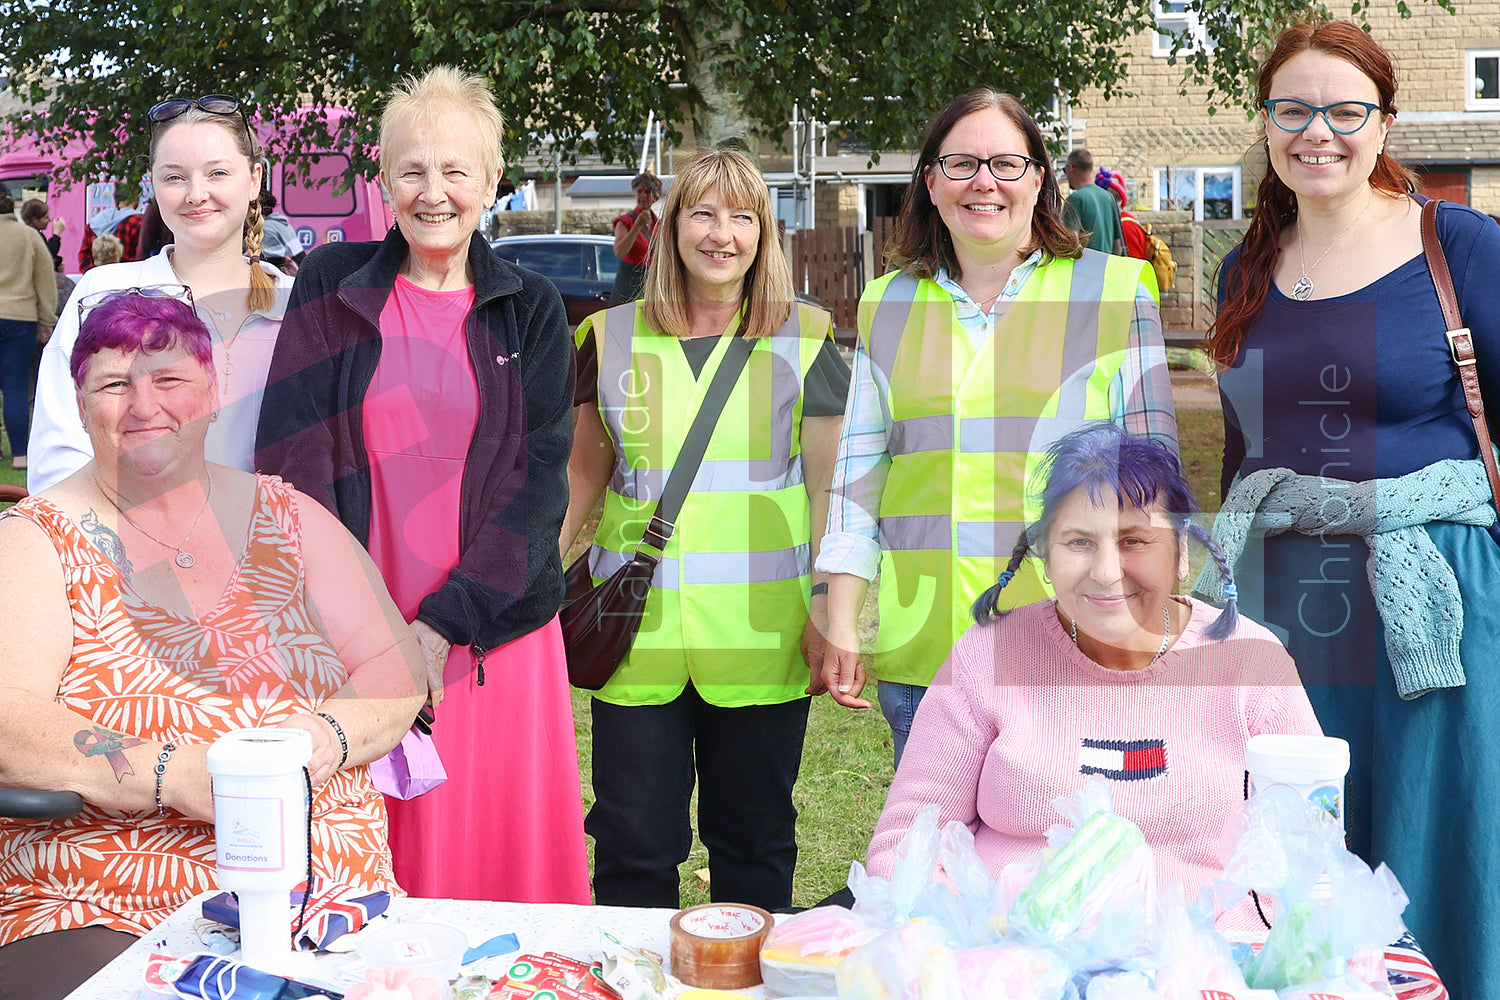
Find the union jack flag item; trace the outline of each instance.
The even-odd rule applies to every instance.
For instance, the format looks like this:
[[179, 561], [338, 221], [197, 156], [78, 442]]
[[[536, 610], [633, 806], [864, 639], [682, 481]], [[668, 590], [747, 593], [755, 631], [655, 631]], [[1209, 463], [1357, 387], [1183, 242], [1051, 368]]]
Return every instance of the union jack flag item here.
[[[307, 882], [298, 884], [289, 897], [289, 929], [302, 928], [295, 945], [298, 950], [325, 950], [332, 942], [345, 935], [359, 930], [372, 919], [383, 914], [389, 905], [390, 894], [383, 891], [370, 891], [336, 883], [324, 883], [307, 898], [305, 913], [302, 906]], [[239, 928], [239, 907], [237, 897], [232, 893], [226, 892], [203, 901], [203, 915], [207, 918], [232, 927]]]

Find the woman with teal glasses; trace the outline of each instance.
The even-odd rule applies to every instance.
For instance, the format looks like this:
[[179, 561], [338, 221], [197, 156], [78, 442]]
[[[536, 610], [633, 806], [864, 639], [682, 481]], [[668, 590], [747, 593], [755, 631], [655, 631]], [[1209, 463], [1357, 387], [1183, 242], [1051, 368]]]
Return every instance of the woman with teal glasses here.
[[[1227, 434], [1221, 483], [1227, 494], [1216, 532], [1231, 555], [1243, 549], [1236, 571], [1242, 612], [1282, 632], [1325, 732], [1352, 745], [1345, 814], [1350, 848], [1372, 863], [1387, 862], [1412, 898], [1404, 918], [1457, 998], [1500, 995], [1500, 950], [1493, 945], [1500, 906], [1500, 834], [1486, 806], [1500, 795], [1500, 675], [1493, 669], [1500, 606], [1488, 592], [1500, 576], [1500, 543], [1484, 454], [1465, 400], [1461, 373], [1474, 371], [1484, 399], [1500, 400], [1500, 306], [1492, 287], [1500, 266], [1500, 231], [1489, 218], [1461, 205], [1443, 204], [1432, 219], [1478, 364], [1456, 366], [1422, 236], [1427, 199], [1415, 193], [1414, 177], [1387, 149], [1396, 118], [1396, 77], [1389, 55], [1357, 25], [1340, 21], [1295, 26], [1284, 33], [1259, 76], [1258, 98], [1269, 166], [1248, 233], [1221, 270], [1221, 301], [1208, 349], [1218, 363]], [[1286, 532], [1246, 545], [1265, 530]]]

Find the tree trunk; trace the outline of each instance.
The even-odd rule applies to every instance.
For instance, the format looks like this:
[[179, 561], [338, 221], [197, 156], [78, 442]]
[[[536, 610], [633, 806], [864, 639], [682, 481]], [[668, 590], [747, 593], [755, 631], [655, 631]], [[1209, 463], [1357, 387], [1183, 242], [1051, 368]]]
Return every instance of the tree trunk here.
[[746, 114], [740, 95], [732, 83], [736, 50], [741, 43], [742, 26], [737, 22], [726, 20], [713, 3], [680, 5], [678, 14], [682, 19], [688, 106], [698, 148], [724, 145], [742, 150], [759, 163], [760, 132]]

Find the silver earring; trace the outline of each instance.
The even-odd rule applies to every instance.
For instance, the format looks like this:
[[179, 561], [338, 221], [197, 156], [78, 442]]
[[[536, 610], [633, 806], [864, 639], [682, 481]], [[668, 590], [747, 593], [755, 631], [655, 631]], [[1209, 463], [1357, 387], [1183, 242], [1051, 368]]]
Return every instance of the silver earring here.
[[219, 410], [215, 408], [211, 413], [209, 417], [210, 422], [214, 422], [218, 420], [219, 414]]

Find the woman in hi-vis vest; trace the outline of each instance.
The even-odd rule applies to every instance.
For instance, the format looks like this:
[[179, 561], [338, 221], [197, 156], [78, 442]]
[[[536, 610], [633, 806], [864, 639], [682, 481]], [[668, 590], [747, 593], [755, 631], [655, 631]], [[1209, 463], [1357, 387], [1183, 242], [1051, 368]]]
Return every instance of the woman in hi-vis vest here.
[[[826, 514], [829, 481], [850, 375], [832, 341], [829, 313], [794, 303], [791, 272], [781, 248], [767, 187], [753, 163], [739, 152], [715, 149], [702, 153], [679, 172], [667, 198], [643, 299], [595, 314], [578, 327], [577, 424], [569, 466], [570, 500], [560, 542], [565, 552], [604, 491], [606, 503], [589, 555], [590, 574], [599, 583], [634, 555], [710, 384], [722, 364], [742, 362], [653, 577], [641, 627], [617, 672], [591, 699], [594, 803], [584, 827], [596, 840], [594, 892], [598, 904], [678, 907], [679, 866], [691, 849], [690, 799], [697, 774], [699, 835], [709, 854], [711, 899], [777, 908], [789, 906], [797, 851], [792, 789], [798, 774], [810, 693], [820, 693], [821, 638], [808, 610], [823, 611], [823, 598], [812, 599], [811, 565]], [[729, 350], [737, 334], [753, 344], [747, 356]]]
[[[1086, 420], [1107, 419], [1176, 447], [1176, 428], [1152, 269], [1143, 261], [1088, 251], [1062, 221], [1062, 202], [1045, 141], [1035, 122], [1011, 95], [978, 89], [954, 100], [931, 121], [886, 257], [898, 268], [865, 287], [858, 313], [859, 336], [848, 408], [838, 448], [828, 526], [815, 567], [830, 576], [830, 628], [822, 678], [837, 702], [861, 709], [865, 673], [856, 622], [870, 581], [879, 576], [879, 632], [872, 660], [881, 708], [892, 727], [897, 764], [922, 694], [963, 630], [971, 602], [994, 581], [1026, 516], [1023, 505], [1027, 475], [1051, 443]], [[1017, 606], [1049, 596], [1043, 579], [1028, 566], [1007, 589], [1006, 601]]]

